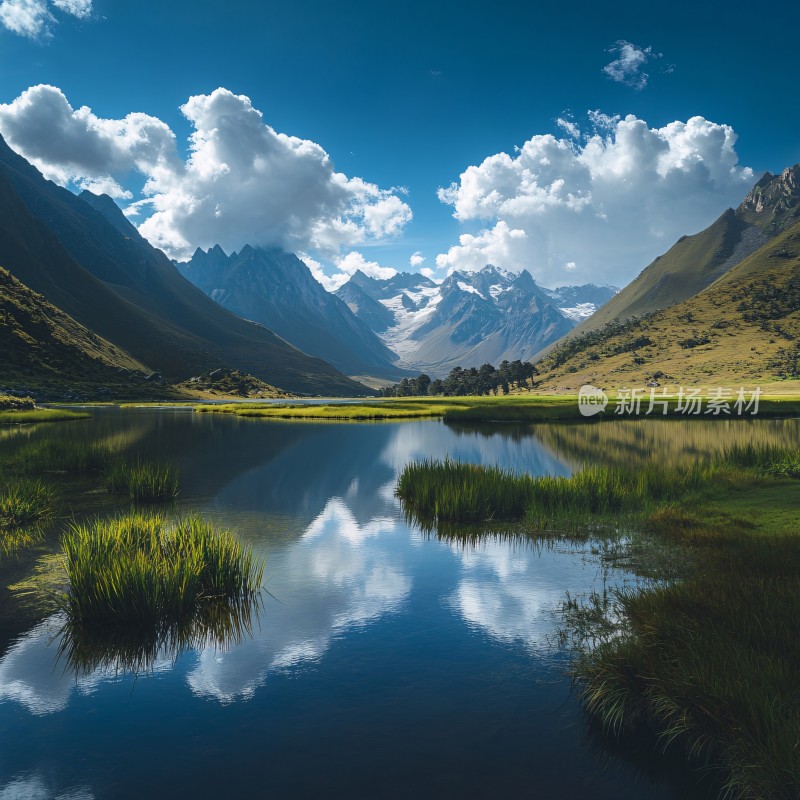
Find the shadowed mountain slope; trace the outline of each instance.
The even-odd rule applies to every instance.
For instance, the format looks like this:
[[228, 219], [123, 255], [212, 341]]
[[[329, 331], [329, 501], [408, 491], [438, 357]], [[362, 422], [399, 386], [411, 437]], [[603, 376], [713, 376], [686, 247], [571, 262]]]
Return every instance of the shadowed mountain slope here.
[[364, 393], [364, 387], [352, 381], [325, 362], [305, 355], [262, 326], [243, 320], [219, 306], [183, 278], [163, 253], [151, 246], [131, 226], [110, 198], [96, 198], [91, 204], [47, 180], [0, 139], [0, 263], [17, 278], [88, 329], [121, 348], [150, 369], [162, 372], [168, 379], [177, 380], [224, 365], [241, 369], [277, 386], [299, 392], [342, 394]]

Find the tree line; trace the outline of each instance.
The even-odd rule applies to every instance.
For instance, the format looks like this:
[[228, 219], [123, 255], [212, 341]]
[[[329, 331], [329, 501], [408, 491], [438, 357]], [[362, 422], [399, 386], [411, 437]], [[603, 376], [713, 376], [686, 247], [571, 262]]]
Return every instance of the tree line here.
[[506, 394], [512, 385], [522, 385], [539, 372], [532, 364], [518, 360], [511, 362], [504, 360], [498, 369], [487, 363], [478, 368], [464, 369], [460, 367], [454, 367], [444, 379], [433, 379], [424, 372], [414, 378], [404, 378], [398, 383], [378, 390], [379, 396], [389, 397], [487, 395], [500, 392]]

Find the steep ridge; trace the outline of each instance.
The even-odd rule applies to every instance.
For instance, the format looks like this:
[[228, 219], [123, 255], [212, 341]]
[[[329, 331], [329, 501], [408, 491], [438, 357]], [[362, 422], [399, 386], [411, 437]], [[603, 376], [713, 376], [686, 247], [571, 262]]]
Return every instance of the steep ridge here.
[[364, 387], [350, 380], [322, 360], [306, 356], [263, 327], [241, 319], [219, 306], [183, 278], [167, 257], [126, 226], [130, 224], [109, 198], [93, 201], [93, 205], [46, 180], [29, 163], [12, 151], [0, 137], [0, 261], [13, 275], [85, 327], [126, 351], [140, 362], [176, 381], [222, 365], [238, 368], [282, 388], [301, 392], [343, 394], [364, 393]]
[[569, 334], [568, 339], [599, 328], [613, 321], [621, 321], [663, 309], [697, 294], [736, 266], [776, 236], [796, 223], [800, 217], [800, 164], [786, 169], [778, 177], [766, 172], [736, 210], [728, 209], [709, 227], [695, 235], [681, 237], [672, 248], [645, 268], [640, 275], [599, 310]]
[[36, 390], [48, 387], [93, 384], [108, 387], [124, 384], [129, 387], [143, 381], [146, 376], [146, 368], [125, 352], [88, 330], [19, 281], [6, 270], [0, 267], [0, 350], [3, 367], [0, 380], [3, 389], [24, 387]]

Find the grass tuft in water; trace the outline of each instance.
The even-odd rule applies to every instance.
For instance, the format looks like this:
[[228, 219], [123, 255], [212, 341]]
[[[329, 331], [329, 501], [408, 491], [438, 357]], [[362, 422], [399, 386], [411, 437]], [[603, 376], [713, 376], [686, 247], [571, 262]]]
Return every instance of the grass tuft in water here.
[[39, 480], [18, 480], [7, 484], [0, 492], [0, 534], [5, 529], [14, 529], [38, 524], [49, 518], [53, 513], [54, 494], [51, 487]]
[[160, 462], [150, 462], [117, 460], [111, 463], [105, 471], [106, 486], [109, 492], [127, 494], [136, 502], [161, 502], [174, 500], [179, 493], [180, 481], [178, 470], [172, 464]]
[[71, 525], [63, 539], [63, 549], [70, 589], [61, 602], [70, 622], [85, 624], [142, 624], [164, 628], [196, 615], [205, 604], [213, 602], [240, 602], [254, 596], [261, 587], [263, 563], [229, 531], [218, 529], [198, 516], [190, 516], [171, 524], [158, 514], [131, 513], [115, 518]]
[[421, 521], [471, 523], [494, 520], [507, 521], [527, 519], [534, 520], [550, 515], [562, 515], [566, 513], [601, 514], [638, 510], [651, 503], [674, 499], [703, 484], [712, 468], [700, 463], [680, 472], [650, 465], [635, 470], [616, 467], [588, 467], [570, 477], [519, 475], [501, 468], [480, 466], [448, 460], [434, 461], [425, 460], [407, 464], [398, 481], [397, 492], [409, 511]]

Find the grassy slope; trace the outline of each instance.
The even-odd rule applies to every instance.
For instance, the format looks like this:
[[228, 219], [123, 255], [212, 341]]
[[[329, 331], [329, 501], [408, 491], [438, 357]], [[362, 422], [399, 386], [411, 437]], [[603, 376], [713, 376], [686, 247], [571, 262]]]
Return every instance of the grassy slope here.
[[225, 365], [240, 368], [273, 385], [301, 392], [337, 394], [354, 394], [365, 390], [321, 360], [309, 357], [264, 328], [229, 313], [181, 277], [168, 258], [142, 240], [124, 236], [96, 210], [67, 191], [44, 180], [36, 170], [10, 150], [0, 138], [0, 259], [13, 275], [83, 325], [171, 379], [181, 379]]
[[537, 365], [543, 375], [538, 385], [542, 390], [571, 391], [586, 383], [612, 389], [646, 384], [655, 374], [662, 385], [754, 385], [778, 380], [784, 374], [794, 377], [791, 359], [796, 347], [794, 339], [800, 332], [800, 304], [797, 300], [797, 286], [800, 279], [800, 223], [796, 223], [757, 251], [696, 296], [630, 324], [625, 330], [604, 336], [599, 343], [592, 343], [585, 337], [575, 339], [563, 346], [574, 350], [561, 365], [557, 363], [558, 350], [554, 350]]
[[239, 398], [276, 399], [290, 398], [294, 396], [251, 376], [235, 370], [224, 370], [220, 369], [191, 379], [175, 386], [176, 390], [182, 391], [195, 397], [204, 399]]
[[5, 269], [0, 268], [0, 349], [3, 361], [2, 382], [6, 384], [29, 381], [33, 377], [38, 381], [114, 383], [121, 382], [129, 371], [145, 371], [145, 367], [126, 352], [91, 332], [16, 279]]
[[612, 320], [643, 315], [679, 302], [700, 292], [716, 279], [722, 266], [733, 251], [744, 225], [730, 208], [711, 226], [698, 234], [681, 238], [667, 253], [659, 257], [643, 270], [637, 278], [597, 311], [592, 317], [579, 327], [581, 332], [601, 327]]

